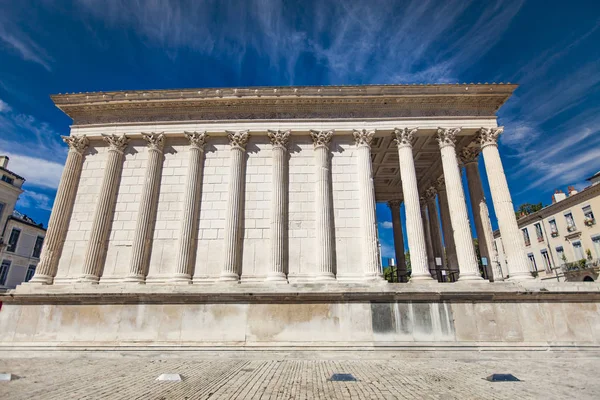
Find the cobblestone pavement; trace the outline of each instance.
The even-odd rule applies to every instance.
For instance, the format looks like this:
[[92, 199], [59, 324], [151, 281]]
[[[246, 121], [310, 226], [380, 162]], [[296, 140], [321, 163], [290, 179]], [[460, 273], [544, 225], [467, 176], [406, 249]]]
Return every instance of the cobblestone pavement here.
[[[570, 398], [585, 399], [600, 398], [600, 385], [597, 375], [600, 365], [600, 357], [568, 354], [539, 357], [523, 357], [517, 354], [496, 356], [479, 353], [461, 353], [455, 356], [416, 358], [402, 354], [397, 357], [358, 357], [343, 359], [324, 359], [317, 355], [300, 358], [274, 356], [260, 359], [241, 353], [238, 359], [231, 356], [198, 357], [184, 354], [177, 357], [145, 357], [101, 358], [84, 356], [78, 357], [8, 358], [0, 359], [0, 371], [15, 374], [20, 378], [10, 382], [0, 382], [0, 398], [5, 399], [283, 399], [522, 399], [561, 399]], [[483, 379], [493, 373], [512, 373], [523, 381], [491, 383]], [[159, 382], [154, 380], [162, 373], [180, 373], [183, 377], [183, 382]], [[327, 379], [334, 373], [350, 373], [356, 378], [357, 382], [332, 382]]]

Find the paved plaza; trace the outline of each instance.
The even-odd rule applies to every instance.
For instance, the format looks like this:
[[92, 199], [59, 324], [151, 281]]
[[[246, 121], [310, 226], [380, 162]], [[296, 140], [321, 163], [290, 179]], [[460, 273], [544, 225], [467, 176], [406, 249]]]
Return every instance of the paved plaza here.
[[[200, 353], [124, 356], [101, 358], [84, 355], [48, 355], [42, 358], [0, 358], [0, 372], [11, 372], [19, 378], [10, 382], [0, 382], [0, 399], [271, 399], [532, 399], [599, 398], [600, 384], [597, 378], [600, 362], [599, 354], [574, 352], [564, 353], [497, 352], [493, 353], [468, 352], [386, 353], [328, 354]], [[511, 373], [520, 378], [521, 382], [489, 382], [483, 379], [493, 373]], [[155, 380], [161, 373], [177, 373], [182, 375], [183, 382], [160, 382]], [[353, 374], [357, 382], [334, 382], [327, 380], [335, 373]]]

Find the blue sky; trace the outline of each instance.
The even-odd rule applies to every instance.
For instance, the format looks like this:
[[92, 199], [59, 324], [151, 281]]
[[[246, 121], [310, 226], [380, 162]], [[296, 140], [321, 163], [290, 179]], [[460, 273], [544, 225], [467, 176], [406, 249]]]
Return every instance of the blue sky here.
[[[549, 201], [554, 189], [573, 184], [582, 189], [586, 178], [600, 169], [600, 9], [599, 1], [500, 0], [472, 1], [393, 0], [343, 1], [196, 1], [126, 0], [26, 1], [0, 0], [0, 152], [11, 156], [10, 168], [28, 179], [17, 209], [46, 224], [67, 151], [59, 136], [69, 133], [70, 119], [55, 107], [48, 96], [54, 93], [116, 90], [230, 86], [407, 83], [510, 82], [522, 85], [500, 112], [499, 124], [506, 126], [500, 149], [515, 203]], [[387, 206], [377, 207], [384, 255], [391, 255], [391, 233]]]

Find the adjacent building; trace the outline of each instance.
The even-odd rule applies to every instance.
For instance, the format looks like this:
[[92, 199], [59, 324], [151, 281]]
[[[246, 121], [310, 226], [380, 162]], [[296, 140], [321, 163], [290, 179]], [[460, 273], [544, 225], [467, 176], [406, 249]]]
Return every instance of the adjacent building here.
[[41, 224], [38, 224], [30, 218], [14, 209], [20, 194], [23, 192], [22, 186], [25, 179], [8, 169], [9, 158], [5, 156], [0, 156], [0, 262], [0, 290], [13, 288], [22, 282], [27, 282], [33, 277], [38, 263], [46, 231]]
[[[523, 236], [525, 251], [529, 264], [530, 271], [542, 279], [586, 281], [596, 280], [598, 276], [598, 267], [600, 263], [600, 226], [597, 222], [597, 216], [600, 211], [600, 171], [588, 179], [590, 185], [578, 193], [571, 185], [566, 193], [558, 189], [552, 199], [552, 204], [539, 211], [522, 217], [518, 219], [518, 224]], [[499, 259], [502, 267], [506, 272], [505, 248], [499, 231], [496, 231], [494, 244], [499, 254]]]

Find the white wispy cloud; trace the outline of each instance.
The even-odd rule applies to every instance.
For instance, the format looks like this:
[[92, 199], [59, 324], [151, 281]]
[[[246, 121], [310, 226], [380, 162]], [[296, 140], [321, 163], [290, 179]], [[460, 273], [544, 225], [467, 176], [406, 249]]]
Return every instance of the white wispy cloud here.
[[393, 227], [393, 225], [391, 221], [384, 221], [379, 223], [379, 226], [384, 229], [392, 229]]
[[49, 161], [44, 159], [25, 155], [7, 152], [0, 148], [0, 153], [9, 157], [9, 169], [14, 172], [24, 177], [27, 185], [39, 187], [43, 188], [56, 189], [59, 183], [63, 168], [63, 163]]
[[30, 37], [20, 29], [16, 24], [12, 23], [6, 18], [0, 17], [0, 44], [4, 43], [8, 47], [20, 55], [23, 60], [34, 62], [44, 67], [46, 70], [51, 71], [51, 64], [53, 60], [46, 52], [43, 47], [39, 45]]
[[0, 113], [10, 112], [12, 109], [8, 104], [1, 99], [0, 100]]
[[53, 200], [48, 195], [29, 190], [25, 190], [21, 195], [17, 203], [17, 208], [39, 209], [47, 211], [51, 211], [52, 205]]

